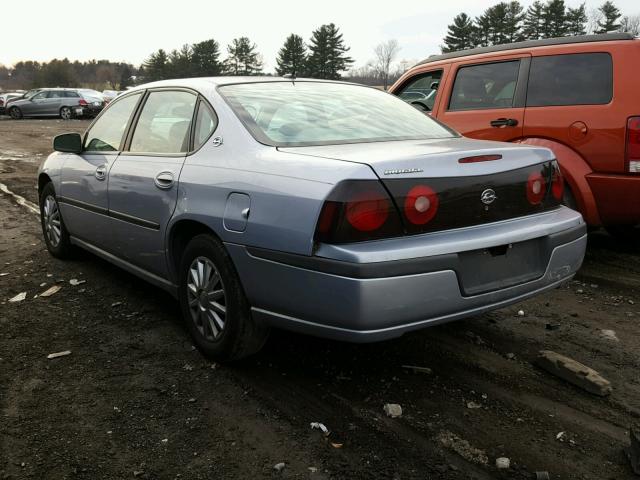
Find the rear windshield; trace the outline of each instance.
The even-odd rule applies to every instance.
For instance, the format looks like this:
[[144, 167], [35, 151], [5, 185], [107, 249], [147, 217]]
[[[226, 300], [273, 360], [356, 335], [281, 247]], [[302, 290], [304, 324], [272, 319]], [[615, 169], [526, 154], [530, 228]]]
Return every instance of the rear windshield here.
[[274, 146], [301, 146], [400, 140], [444, 138], [456, 136], [455, 132], [441, 125], [423, 113], [394, 96], [372, 88], [353, 85], [316, 82], [257, 82], [253, 83], [222, 86], [219, 91], [240, 119], [259, 142]]

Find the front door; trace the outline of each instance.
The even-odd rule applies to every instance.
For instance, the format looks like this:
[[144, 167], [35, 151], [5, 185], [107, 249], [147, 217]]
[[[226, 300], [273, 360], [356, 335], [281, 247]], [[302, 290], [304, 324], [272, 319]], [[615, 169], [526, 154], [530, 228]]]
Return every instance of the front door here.
[[61, 185], [58, 197], [66, 226], [71, 235], [106, 250], [110, 250], [110, 223], [108, 218], [107, 173], [120, 152], [127, 125], [141, 97], [140, 92], [120, 98], [110, 106], [90, 128], [85, 136], [83, 153], [79, 155], [67, 154], [62, 171]]
[[519, 57], [507, 56], [489, 63], [477, 64], [461, 62], [455, 65], [448, 78], [447, 91], [437, 118], [464, 135], [476, 139], [503, 141], [512, 141], [522, 138], [524, 118], [524, 103], [526, 92], [526, 78], [531, 57]]
[[109, 171], [109, 210], [114, 247], [117, 255], [150, 272], [165, 277], [167, 273], [165, 250], [165, 238], [166, 228], [176, 206], [179, 175], [189, 148], [191, 124], [197, 96], [188, 90], [151, 90], [147, 96], [126, 148]]

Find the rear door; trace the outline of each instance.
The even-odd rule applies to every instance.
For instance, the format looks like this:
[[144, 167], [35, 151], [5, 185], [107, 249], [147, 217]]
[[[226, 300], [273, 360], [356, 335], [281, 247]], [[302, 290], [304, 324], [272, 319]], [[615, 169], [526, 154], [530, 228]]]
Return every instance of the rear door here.
[[113, 244], [117, 254], [147, 271], [165, 277], [167, 273], [165, 250], [165, 234], [167, 225], [174, 211], [177, 201], [179, 175], [189, 148], [191, 124], [198, 95], [191, 91], [174, 89], [158, 89], [149, 91], [127, 140], [126, 151], [121, 153], [109, 173], [109, 211]]
[[476, 60], [456, 63], [452, 68], [446, 86], [446, 92], [442, 100], [442, 106], [437, 118], [466, 136], [479, 139], [502, 141], [511, 141], [523, 137], [524, 107], [526, 92], [526, 81], [531, 56], [511, 55], [480, 63]]

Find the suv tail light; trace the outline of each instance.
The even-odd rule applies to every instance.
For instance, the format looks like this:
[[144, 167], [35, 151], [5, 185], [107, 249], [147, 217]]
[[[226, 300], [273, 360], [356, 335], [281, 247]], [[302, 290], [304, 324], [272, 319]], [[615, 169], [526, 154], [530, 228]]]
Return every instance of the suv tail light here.
[[331, 243], [345, 243], [399, 236], [404, 234], [400, 217], [391, 198], [378, 180], [351, 180], [342, 182], [336, 186], [325, 201], [320, 214], [316, 228], [315, 237], [316, 241]]
[[87, 100], [81, 99], [78, 101], [78, 105], [83, 106], [87, 106], [88, 104]]
[[640, 173], [640, 116], [628, 118], [627, 128], [626, 149], [626, 171], [630, 173]]

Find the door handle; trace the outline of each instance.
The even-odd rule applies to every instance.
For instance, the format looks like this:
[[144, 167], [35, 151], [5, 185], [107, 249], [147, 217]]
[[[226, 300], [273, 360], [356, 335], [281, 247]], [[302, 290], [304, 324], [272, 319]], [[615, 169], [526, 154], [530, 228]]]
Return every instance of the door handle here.
[[490, 125], [497, 128], [500, 127], [514, 127], [518, 125], [518, 121], [517, 119], [509, 118], [500, 118], [490, 121]]
[[107, 164], [103, 164], [99, 166], [98, 166], [95, 171], [95, 178], [98, 180], [102, 181], [106, 178], [107, 168]]
[[155, 177], [154, 182], [157, 187], [161, 189], [169, 189], [173, 186], [174, 182], [174, 176], [172, 172], [166, 171], [158, 173]]

